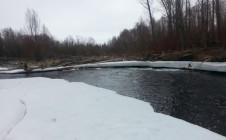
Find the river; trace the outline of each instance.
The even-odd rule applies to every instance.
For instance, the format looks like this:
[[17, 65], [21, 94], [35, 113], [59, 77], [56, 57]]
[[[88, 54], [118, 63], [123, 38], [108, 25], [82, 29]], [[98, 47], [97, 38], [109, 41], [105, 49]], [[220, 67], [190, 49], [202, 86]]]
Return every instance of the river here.
[[157, 112], [169, 115], [203, 127], [220, 134], [226, 136], [226, 75], [206, 72], [194, 72], [175, 70], [155, 70], [147, 68], [134, 68], [114, 69], [110, 68], [108, 69], [91, 69], [68, 71], [27, 74], [16, 74], [10, 75], [8, 74], [0, 75], [0, 79], [35, 77], [44, 77], [62, 79], [72, 82], [84, 82], [88, 84], [116, 91], [119, 94], [139, 99], [150, 103], [153, 108]]

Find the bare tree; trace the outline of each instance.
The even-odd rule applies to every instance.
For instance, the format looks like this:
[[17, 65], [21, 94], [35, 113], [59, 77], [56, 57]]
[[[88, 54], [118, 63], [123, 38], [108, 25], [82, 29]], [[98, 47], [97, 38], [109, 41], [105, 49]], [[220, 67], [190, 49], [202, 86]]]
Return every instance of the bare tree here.
[[148, 10], [150, 21], [150, 23], [152, 35], [153, 42], [155, 39], [155, 21], [153, 15], [153, 11], [151, 9], [151, 5], [153, 2], [153, 0], [140, 0], [140, 2], [144, 7], [144, 8]]
[[40, 28], [40, 20], [39, 20], [37, 12], [32, 9], [27, 9], [26, 13], [25, 14], [26, 27], [29, 33], [32, 37], [36, 38], [37, 34], [38, 35]]
[[16, 36], [14, 30], [13, 32], [12, 28], [6, 28], [2, 30], [2, 37], [4, 41], [3, 42], [4, 49], [5, 55], [11, 57], [9, 56], [13, 56], [17, 53], [15, 47], [16, 45], [15, 40]]
[[216, 2], [216, 16], [217, 26], [217, 30], [218, 38], [220, 38], [221, 34], [220, 36], [221, 28], [221, 11], [220, 4], [220, 0], [215, 0]]
[[47, 25], [42, 25], [42, 29], [41, 33], [44, 35], [51, 36], [51, 34], [49, 30], [46, 26]]
[[211, 21], [211, 25], [212, 35], [213, 33], [212, 40], [214, 37], [213, 38], [214, 35], [215, 27], [214, 23], [215, 25], [215, 0], [212, 0], [212, 15], [211, 19], [212, 17]]
[[1, 36], [1, 32], [0, 34], [0, 57], [3, 56], [4, 52], [3, 51], [3, 41]]
[[190, 22], [189, 24], [190, 20], [190, 0], [186, 0], [185, 3], [185, 27], [186, 33], [189, 33], [189, 28]]
[[168, 30], [169, 34], [172, 34], [173, 32], [173, 21], [174, 7], [173, 9], [174, 4], [173, 6], [174, 1], [172, 0], [161, 0], [161, 4], [162, 4], [165, 10], [167, 16], [168, 22]]
[[95, 45], [95, 41], [96, 42], [94, 38], [90, 37], [87, 39], [87, 43], [85, 44], [90, 45]]
[[175, 0], [175, 23], [176, 33], [178, 37], [179, 39], [180, 37], [180, 41], [182, 49], [184, 49], [185, 45], [186, 45], [185, 40], [185, 33], [184, 24], [183, 9], [183, 3], [184, 5], [183, 1], [179, 0]]
[[201, 34], [202, 40], [201, 40], [203, 48], [204, 47], [206, 47], [206, 35], [205, 37], [206, 31], [206, 25], [207, 27], [206, 23], [207, 25], [205, 18], [206, 8], [205, 4], [206, 6], [206, 1], [205, 0], [201, 0], [201, 10], [200, 8], [201, 12], [200, 10], [201, 14], [201, 27], [200, 25], [201, 29]]
[[38, 15], [36, 11], [32, 9], [27, 9], [26, 13], [25, 14], [26, 27], [28, 31], [29, 35], [30, 33], [31, 38], [33, 41], [31, 45], [29, 46], [33, 48], [34, 56], [37, 59], [35, 60], [40, 60], [42, 57], [42, 46], [41, 48], [40, 43], [39, 36], [38, 36], [40, 32], [40, 21]]

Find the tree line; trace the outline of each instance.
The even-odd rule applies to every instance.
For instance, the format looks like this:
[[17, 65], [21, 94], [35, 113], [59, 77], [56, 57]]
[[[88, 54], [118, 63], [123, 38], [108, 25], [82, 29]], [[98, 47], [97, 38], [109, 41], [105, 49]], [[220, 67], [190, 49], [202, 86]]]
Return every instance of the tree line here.
[[133, 52], [142, 51], [150, 51], [157, 52], [166, 51], [183, 50], [192, 48], [223, 47], [226, 45], [226, 0], [196, 0], [195, 3], [190, 0], [158, 0], [162, 7], [164, 15], [158, 20], [154, 20], [154, 15], [153, 0], [140, 0], [140, 4], [146, 9], [149, 16], [149, 23], [145, 24], [142, 20], [131, 30], [126, 30], [122, 31], [118, 37], [114, 37], [110, 42], [110, 46], [122, 51], [125, 50]]
[[105, 52], [100, 48], [104, 48], [105, 44], [101, 45], [96, 44], [94, 38], [88, 38], [78, 37], [74, 38], [69, 36], [62, 41], [55, 39], [51, 34], [46, 26], [41, 24], [40, 20], [38, 16], [37, 12], [32, 9], [27, 9], [25, 16], [25, 29], [18, 31], [16, 31], [11, 28], [6, 28], [1, 30], [0, 35], [0, 57], [15, 58], [33, 58], [38, 60], [40, 59], [53, 57], [78, 56], [100, 55]]
[[158, 0], [161, 4], [164, 14], [158, 21], [154, 17], [154, 10], [152, 0], [140, 0], [140, 4], [147, 10], [149, 21], [148, 23], [141, 19], [132, 29], [125, 29], [116, 37], [114, 37], [104, 44], [96, 44], [94, 39], [88, 38], [89, 39], [78, 37], [74, 38], [70, 36], [62, 41], [55, 39], [52, 36], [45, 25], [41, 25], [37, 12], [29, 8], [25, 13], [26, 29], [18, 31], [13, 30], [9, 28], [2, 29], [0, 33], [0, 57], [32, 58], [38, 59], [63, 56], [88, 56], [133, 54], [148, 52], [156, 52], [182, 50], [192, 48], [224, 47], [226, 44], [226, 1], [222, 0], [196, 0], [194, 4], [189, 0]]

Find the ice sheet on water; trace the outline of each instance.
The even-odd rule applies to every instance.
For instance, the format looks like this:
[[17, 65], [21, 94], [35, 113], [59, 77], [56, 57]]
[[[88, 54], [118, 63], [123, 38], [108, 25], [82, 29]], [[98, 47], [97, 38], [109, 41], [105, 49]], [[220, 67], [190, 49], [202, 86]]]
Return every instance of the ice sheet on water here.
[[[198, 140], [202, 139], [209, 140], [225, 140], [226, 138], [203, 128], [175, 118], [154, 112], [152, 108], [148, 103], [131, 98], [119, 95], [112, 91], [88, 85], [84, 83], [72, 83], [62, 80], [42, 78], [29, 78], [24, 79], [0, 80], [0, 103], [4, 104], [0, 110], [0, 114], [5, 114], [10, 117], [1, 117], [0, 122], [5, 124], [0, 126], [0, 138], [4, 137], [6, 131], [11, 132], [6, 135], [5, 140], [48, 140], [52, 139], [57, 140], [91, 140], [153, 140]], [[26, 115], [22, 120], [20, 115], [24, 113], [24, 106], [21, 105], [19, 101], [23, 101], [26, 106]]]

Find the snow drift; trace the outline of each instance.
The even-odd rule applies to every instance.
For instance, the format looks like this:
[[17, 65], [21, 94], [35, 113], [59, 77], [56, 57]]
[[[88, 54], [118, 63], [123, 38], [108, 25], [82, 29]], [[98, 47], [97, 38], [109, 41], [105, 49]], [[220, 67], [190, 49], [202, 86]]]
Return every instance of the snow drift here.
[[203, 128], [175, 118], [154, 112], [152, 108], [148, 103], [131, 98], [122, 96], [117, 94], [113, 91], [108, 90], [91, 86], [84, 83], [72, 83], [62, 80], [56, 80], [44, 78], [31, 78], [27, 79], [0, 80], [0, 125], [0, 140], [92, 140], [175, 140], [225, 140], [226, 138]]

